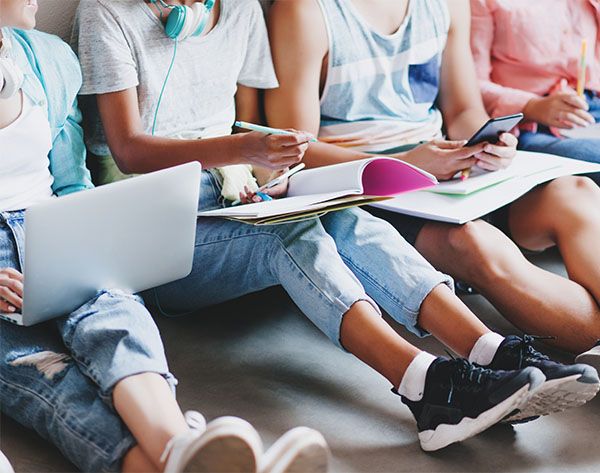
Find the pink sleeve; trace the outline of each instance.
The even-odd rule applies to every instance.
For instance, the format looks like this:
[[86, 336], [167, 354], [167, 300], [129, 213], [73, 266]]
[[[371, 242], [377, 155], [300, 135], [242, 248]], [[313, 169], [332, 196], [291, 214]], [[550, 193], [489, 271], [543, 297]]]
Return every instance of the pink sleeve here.
[[522, 112], [529, 100], [538, 96], [535, 94], [517, 89], [502, 86], [493, 82], [491, 78], [492, 67], [491, 60], [491, 52], [495, 28], [491, 4], [492, 0], [471, 0], [472, 19], [471, 24], [471, 47], [474, 58], [484, 104], [489, 115], [495, 117]]

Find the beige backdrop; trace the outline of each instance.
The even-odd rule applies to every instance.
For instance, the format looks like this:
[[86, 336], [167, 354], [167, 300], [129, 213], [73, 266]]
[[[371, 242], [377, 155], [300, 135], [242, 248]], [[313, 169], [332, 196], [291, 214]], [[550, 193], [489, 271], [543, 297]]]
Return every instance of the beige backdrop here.
[[[73, 16], [76, 8], [79, 2], [78, 0], [39, 0], [40, 9], [38, 15], [38, 29], [58, 35], [64, 39], [68, 40], [70, 33]], [[263, 6], [269, 4], [271, 0], [260, 0]]]

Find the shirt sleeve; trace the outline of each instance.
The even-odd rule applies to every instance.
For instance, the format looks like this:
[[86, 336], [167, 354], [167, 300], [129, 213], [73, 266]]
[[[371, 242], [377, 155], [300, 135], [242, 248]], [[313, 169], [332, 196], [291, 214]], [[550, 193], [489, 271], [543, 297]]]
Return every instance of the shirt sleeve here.
[[248, 87], [260, 89], [268, 89], [277, 88], [279, 84], [276, 77], [269, 42], [264, 16], [260, 5], [256, 0], [252, 1], [248, 34], [248, 38], [245, 59], [237, 82], [241, 85]]
[[522, 112], [528, 102], [537, 95], [523, 90], [502, 86], [493, 82], [491, 78], [492, 72], [491, 56], [495, 30], [492, 7], [489, 0], [471, 0], [471, 11], [472, 15], [471, 28], [471, 46], [484, 104], [489, 115], [495, 117], [513, 114]]
[[77, 11], [71, 43], [73, 48], [78, 53], [83, 75], [83, 83], [80, 95], [86, 95], [103, 94], [125, 90], [137, 86], [139, 82], [135, 60], [125, 35], [118, 20], [110, 10], [100, 0], [82, 0]]

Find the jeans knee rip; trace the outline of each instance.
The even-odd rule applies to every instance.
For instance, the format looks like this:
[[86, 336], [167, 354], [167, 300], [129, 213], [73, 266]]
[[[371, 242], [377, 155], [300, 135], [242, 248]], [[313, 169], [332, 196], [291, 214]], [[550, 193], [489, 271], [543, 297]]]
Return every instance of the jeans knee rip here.
[[69, 355], [62, 353], [58, 353], [50, 351], [40, 351], [35, 353], [21, 355], [14, 358], [9, 364], [14, 367], [30, 366], [36, 368], [47, 380], [52, 381], [58, 375], [64, 372], [72, 361], [72, 359]]

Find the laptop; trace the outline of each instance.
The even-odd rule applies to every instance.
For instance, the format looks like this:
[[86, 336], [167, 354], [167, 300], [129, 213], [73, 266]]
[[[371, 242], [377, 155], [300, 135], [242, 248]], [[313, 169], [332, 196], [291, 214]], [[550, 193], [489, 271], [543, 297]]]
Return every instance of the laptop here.
[[29, 326], [71, 313], [91, 299], [101, 290], [118, 289], [132, 294], [186, 277], [191, 272], [194, 254], [201, 171], [200, 163], [190, 163], [47, 201], [27, 209], [25, 216], [24, 304], [21, 313], [0, 314], [0, 318], [19, 325]]

